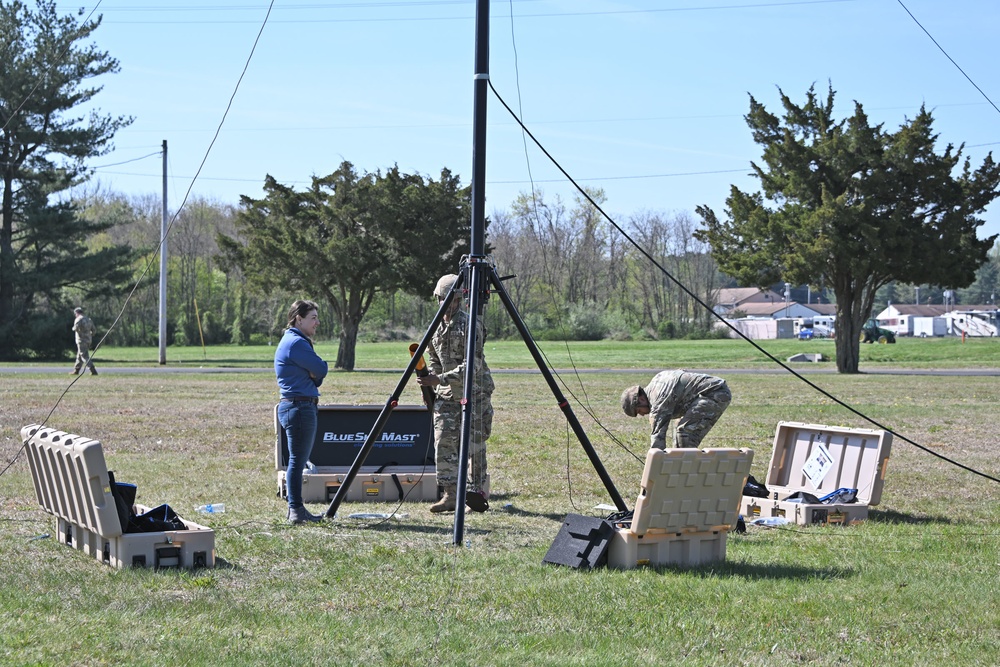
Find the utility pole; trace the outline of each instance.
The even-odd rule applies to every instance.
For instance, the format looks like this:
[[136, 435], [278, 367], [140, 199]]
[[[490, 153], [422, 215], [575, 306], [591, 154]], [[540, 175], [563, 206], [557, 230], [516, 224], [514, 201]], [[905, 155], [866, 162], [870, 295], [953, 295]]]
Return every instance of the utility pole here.
[[167, 191], [167, 140], [163, 140], [162, 145], [162, 202], [160, 256], [159, 305], [159, 365], [166, 365], [166, 334], [167, 312], [167, 297], [166, 293], [167, 281], [167, 242], [168, 216]]

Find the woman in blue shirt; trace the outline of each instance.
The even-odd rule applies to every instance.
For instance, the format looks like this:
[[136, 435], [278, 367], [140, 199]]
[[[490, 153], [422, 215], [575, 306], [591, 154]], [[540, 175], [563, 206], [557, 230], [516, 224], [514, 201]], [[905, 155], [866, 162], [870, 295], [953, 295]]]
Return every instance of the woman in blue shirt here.
[[303, 505], [301, 490], [303, 472], [312, 451], [317, 427], [319, 388], [328, 371], [328, 364], [315, 353], [312, 339], [315, 335], [319, 323], [317, 303], [306, 300], [296, 300], [288, 312], [287, 327], [275, 353], [274, 366], [281, 398], [278, 407], [278, 421], [284, 433], [289, 453], [286, 475], [286, 484], [288, 507], [288, 520], [293, 524], [321, 521], [321, 517], [311, 514]]

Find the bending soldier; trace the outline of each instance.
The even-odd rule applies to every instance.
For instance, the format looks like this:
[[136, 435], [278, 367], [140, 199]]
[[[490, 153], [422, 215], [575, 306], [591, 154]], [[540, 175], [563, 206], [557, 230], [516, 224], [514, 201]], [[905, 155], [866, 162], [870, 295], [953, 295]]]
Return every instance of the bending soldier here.
[[659, 372], [645, 388], [637, 385], [627, 388], [621, 396], [622, 409], [627, 416], [649, 415], [651, 426], [651, 448], [665, 449], [667, 430], [672, 419], [678, 419], [674, 432], [673, 445], [678, 448], [697, 448], [705, 436], [717, 422], [730, 403], [732, 394], [724, 380], [710, 375], [687, 372], [682, 370]]

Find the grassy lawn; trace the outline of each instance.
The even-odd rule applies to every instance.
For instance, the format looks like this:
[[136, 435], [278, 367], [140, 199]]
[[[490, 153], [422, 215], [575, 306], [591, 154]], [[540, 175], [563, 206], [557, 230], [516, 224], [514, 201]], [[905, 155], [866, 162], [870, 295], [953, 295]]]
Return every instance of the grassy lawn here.
[[[537, 344], [552, 367], [563, 369], [575, 367], [585, 369], [675, 368], [770, 368], [774, 363], [759, 350], [741, 340], [668, 340], [664, 341], [610, 341], [578, 342], [542, 341]], [[1000, 368], [1000, 339], [970, 338], [963, 342], [960, 338], [900, 338], [895, 345], [861, 345], [861, 370], [897, 367], [920, 368]], [[273, 361], [274, 347], [221, 345], [208, 347], [169, 347], [166, 351], [167, 367], [183, 367], [188, 364], [210, 367], [270, 367]], [[394, 343], [358, 343], [356, 351], [356, 369], [402, 370], [409, 361], [408, 340]], [[826, 359], [820, 366], [835, 366], [835, 347], [832, 339], [819, 339], [811, 341], [785, 340], [756, 341], [762, 349], [782, 361], [799, 352], [822, 353]], [[134, 366], [159, 366], [159, 348], [125, 348], [104, 346], [94, 355], [97, 367]], [[491, 367], [498, 369], [535, 368], [534, 363], [524, 343], [519, 340], [487, 341], [487, 357]], [[316, 347], [318, 353], [333, 364], [337, 357], [337, 341], [320, 341]], [[72, 358], [61, 364], [45, 363], [40, 366], [72, 366]], [[0, 368], [21, 365], [17, 363], [0, 363]]]
[[[70, 378], [53, 374], [0, 372], [0, 465], [17, 460], [0, 478], [0, 576], [0, 664], [21, 665], [640, 665], [993, 665], [1000, 654], [1000, 531], [996, 526], [1000, 486], [895, 439], [882, 503], [861, 526], [762, 529], [729, 536], [726, 562], [695, 568], [575, 571], [541, 563], [566, 513], [600, 515], [593, 507], [610, 499], [538, 374], [498, 374], [494, 434], [489, 444], [493, 494], [489, 513], [466, 515], [464, 545], [452, 546], [453, 516], [430, 515], [426, 503], [342, 505], [337, 520], [314, 527], [284, 525], [284, 504], [275, 497], [272, 412], [276, 394], [273, 378], [265, 373], [115, 374], [114, 366], [156, 365], [156, 350], [103, 350], [108, 373], [83, 377], [66, 393]], [[19, 427], [45, 419], [58, 400], [48, 425], [102, 440], [109, 467], [124, 481], [135, 482], [144, 505], [168, 502], [186, 518], [200, 519], [216, 530], [217, 568], [194, 571], [114, 570], [55, 542], [55, 520], [39, 508], [19, 442]], [[829, 375], [814, 380], [825, 390], [930, 450], [998, 477], [996, 423], [1000, 384], [995, 377]], [[753, 475], [764, 480], [778, 420], [867, 427], [863, 420], [791, 376], [738, 373], [728, 377], [735, 400], [704, 445], [754, 448]], [[647, 439], [645, 421], [622, 416], [616, 402], [623, 386], [648, 380], [645, 371], [563, 375], [570, 392], [588, 407], [573, 406], [619, 490], [631, 506], [635, 501]], [[572, 363], [580, 368], [765, 367], [753, 355], [724, 340], [665, 343], [572, 344]], [[864, 367], [1000, 367], [1000, 341], [902, 340], [896, 346], [864, 346]], [[334, 373], [323, 386], [324, 403], [383, 404], [398, 380], [391, 372]], [[226, 347], [170, 349], [169, 363], [268, 367], [271, 349]], [[393, 370], [406, 364], [406, 344], [360, 345], [358, 367]], [[491, 342], [490, 363], [498, 368], [533, 367], [520, 342]], [[777, 356], [833, 348], [830, 342], [771, 341]], [[559, 369], [571, 366], [564, 344], [544, 343], [549, 360]], [[192, 510], [204, 502], [225, 502], [227, 513], [204, 519]], [[389, 520], [350, 519], [355, 512], [395, 513]], [[408, 386], [401, 402], [419, 403], [418, 390]], [[335, 345], [319, 350], [332, 360]]]

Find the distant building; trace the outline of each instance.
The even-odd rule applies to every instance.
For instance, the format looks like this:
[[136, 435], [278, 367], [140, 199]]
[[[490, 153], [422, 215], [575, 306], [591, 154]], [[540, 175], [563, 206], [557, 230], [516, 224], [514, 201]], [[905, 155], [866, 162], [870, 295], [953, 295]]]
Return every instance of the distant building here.
[[742, 304], [727, 313], [730, 314], [740, 314], [744, 317], [777, 319], [786, 318], [812, 318], [821, 314], [812, 307], [794, 302], [786, 303], [782, 301], [778, 303], [770, 303], [750, 302]]
[[836, 317], [836, 304], [829, 303], [825, 304], [817, 303], [812, 303], [807, 306], [823, 316]]
[[881, 326], [892, 331], [900, 336], [964, 335], [971, 336], [997, 336], [998, 312], [996, 305], [945, 305], [941, 304], [925, 305], [891, 304], [886, 308], [877, 314], [876, 319]]
[[762, 290], [758, 288], [724, 288], [719, 290], [714, 294], [715, 300], [715, 313], [725, 314], [738, 308], [743, 311], [742, 306], [748, 304], [764, 303], [784, 305], [784, 297], [771, 290]]

